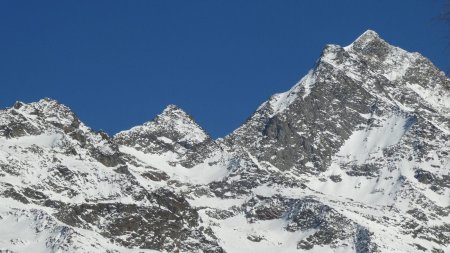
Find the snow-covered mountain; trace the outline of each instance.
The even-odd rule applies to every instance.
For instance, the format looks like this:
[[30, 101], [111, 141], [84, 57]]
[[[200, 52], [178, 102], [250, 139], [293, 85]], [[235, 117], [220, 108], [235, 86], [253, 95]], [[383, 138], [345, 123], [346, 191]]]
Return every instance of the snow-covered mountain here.
[[106, 133], [94, 131], [82, 123], [70, 109], [54, 100], [45, 99], [29, 104], [18, 102], [0, 113], [0, 252], [306, 252], [450, 252], [450, 79], [419, 53], [410, 53], [389, 44], [372, 31], [367, 31], [348, 46], [327, 45], [313, 69], [287, 92], [273, 95], [240, 127], [223, 139], [213, 140], [183, 109], [170, 105], [153, 120], [110, 137]]

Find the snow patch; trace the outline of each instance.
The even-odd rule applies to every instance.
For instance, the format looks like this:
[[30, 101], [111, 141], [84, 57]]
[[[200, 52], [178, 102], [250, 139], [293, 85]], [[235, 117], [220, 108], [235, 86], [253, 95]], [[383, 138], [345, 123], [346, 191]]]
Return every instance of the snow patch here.
[[163, 171], [173, 178], [183, 182], [198, 184], [207, 184], [214, 181], [218, 181], [225, 177], [228, 173], [226, 166], [220, 163], [214, 165], [210, 165], [209, 162], [216, 161], [220, 157], [215, 157], [208, 159], [202, 163], [190, 168], [186, 168], [178, 164], [172, 166], [168, 163], [175, 158], [176, 154], [169, 152], [160, 155], [156, 154], [147, 154], [130, 147], [120, 146], [120, 151], [124, 153], [132, 155], [143, 162], [155, 168], [157, 168]]
[[35, 145], [43, 147], [50, 148], [54, 147], [59, 144], [62, 138], [63, 138], [62, 134], [56, 133], [54, 134], [45, 134], [37, 135], [25, 136], [17, 138], [7, 139], [1, 139], [1, 142], [3, 142], [8, 145], [29, 146]]
[[[233, 217], [220, 221], [212, 219], [210, 222], [219, 222], [221, 226], [213, 226], [211, 227], [218, 238], [220, 238], [221, 243], [220, 244], [226, 252], [249, 252], [270, 253], [277, 252], [281, 253], [286, 252], [294, 252], [297, 248], [297, 243], [317, 231], [313, 229], [305, 231], [288, 232], [285, 228], [288, 222], [283, 219], [269, 220], [265, 221], [259, 220], [252, 223], [248, 223], [246, 218], [242, 213]], [[261, 237], [262, 241], [255, 242], [248, 239], [249, 236]], [[206, 214], [201, 216], [207, 218]]]
[[161, 137], [157, 137], [158, 140], [164, 143], [169, 144], [173, 144], [173, 141], [170, 139], [164, 136], [159, 136]]
[[344, 157], [351, 161], [355, 161], [359, 164], [362, 164], [372, 153], [380, 151], [385, 148], [398, 143], [410, 125], [412, 118], [402, 115], [394, 114], [381, 123], [382, 125], [378, 127], [372, 126], [362, 130], [355, 131], [350, 137], [342, 146], [338, 152], [338, 156]]

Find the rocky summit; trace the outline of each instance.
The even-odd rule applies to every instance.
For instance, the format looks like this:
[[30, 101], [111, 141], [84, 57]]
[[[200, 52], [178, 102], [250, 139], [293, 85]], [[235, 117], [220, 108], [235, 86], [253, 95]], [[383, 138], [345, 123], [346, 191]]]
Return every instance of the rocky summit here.
[[426, 58], [418, 53], [411, 53], [389, 44], [373, 31], [367, 31], [348, 46], [327, 45], [312, 70], [288, 91], [273, 95], [256, 110], [242, 126], [223, 138], [214, 140], [182, 109], [171, 105], [151, 121], [112, 136], [90, 129], [67, 107], [51, 98], [32, 103], [18, 102], [0, 113], [0, 252], [226, 252], [231, 253], [262, 252], [426, 252], [439, 253], [450, 252], [450, 79]]

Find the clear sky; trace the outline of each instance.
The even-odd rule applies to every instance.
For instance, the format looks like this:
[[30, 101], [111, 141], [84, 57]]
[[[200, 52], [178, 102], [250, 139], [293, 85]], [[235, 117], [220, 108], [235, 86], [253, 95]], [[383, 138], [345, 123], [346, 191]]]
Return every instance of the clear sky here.
[[169, 104], [175, 104], [187, 111], [214, 137], [221, 137], [231, 132], [246, 120], [256, 108], [273, 94], [287, 90], [311, 68], [326, 44], [347, 45], [367, 29], [376, 30], [386, 41], [410, 51], [418, 51], [430, 59], [443, 70], [450, 70], [448, 49], [449, 27], [437, 17], [442, 13], [445, 0], [320, 0], [310, 1], [278, 0], [233, 1], [229, 0], [153, 1], [21, 1], [3, 0], [0, 5], [0, 107], [9, 107], [17, 100], [32, 102], [44, 97], [51, 97], [67, 105], [88, 125], [96, 129], [102, 129], [112, 134], [152, 119]]

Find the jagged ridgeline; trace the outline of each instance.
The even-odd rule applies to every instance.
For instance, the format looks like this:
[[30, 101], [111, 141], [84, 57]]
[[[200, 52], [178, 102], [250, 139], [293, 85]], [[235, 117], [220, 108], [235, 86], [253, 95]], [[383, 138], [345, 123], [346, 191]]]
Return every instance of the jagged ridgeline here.
[[0, 252], [226, 252], [230, 253], [253, 252], [425, 252], [442, 253], [450, 251], [450, 79], [427, 59], [418, 53], [411, 53], [389, 44], [372, 31], [367, 31], [348, 46], [327, 45], [313, 69], [287, 92], [276, 94], [260, 106], [242, 126], [224, 138], [214, 140], [182, 109], [171, 105], [151, 121], [111, 136], [93, 130], [81, 122], [69, 108], [52, 99], [45, 99], [32, 103], [18, 102], [0, 113]]

